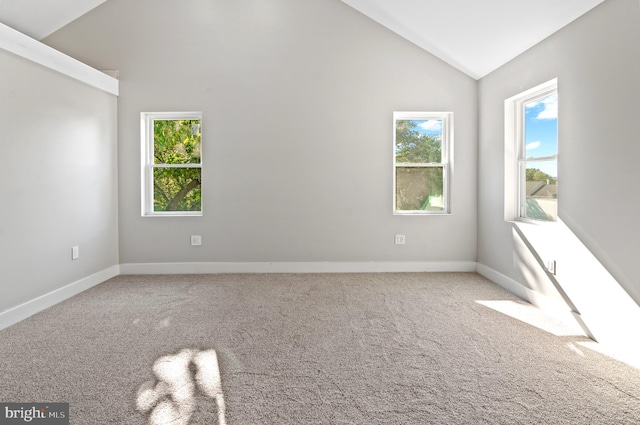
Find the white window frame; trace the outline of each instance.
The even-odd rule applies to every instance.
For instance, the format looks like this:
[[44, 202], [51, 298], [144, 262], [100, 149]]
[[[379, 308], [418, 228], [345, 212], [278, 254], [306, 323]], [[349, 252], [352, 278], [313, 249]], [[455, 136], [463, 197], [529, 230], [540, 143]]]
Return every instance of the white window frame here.
[[[446, 215], [451, 214], [450, 203], [450, 181], [452, 177], [453, 139], [453, 112], [416, 112], [394, 111], [393, 116], [393, 195], [392, 199], [394, 215]], [[396, 210], [396, 171], [398, 167], [430, 167], [443, 169], [443, 210], [439, 211], [429, 210]], [[428, 120], [430, 119], [442, 121], [442, 132], [441, 163], [396, 163], [396, 122], [399, 120]]]
[[555, 78], [505, 100], [505, 208], [504, 215], [505, 221], [520, 221], [541, 224], [553, 224], [553, 221], [537, 220], [526, 216], [525, 212], [526, 204], [526, 162], [533, 162], [558, 160], [558, 154], [546, 157], [526, 158], [525, 123], [525, 104], [558, 92], [558, 80]]
[[142, 112], [140, 117], [141, 139], [141, 215], [144, 217], [166, 217], [189, 216], [203, 216], [204, 205], [202, 202], [200, 211], [154, 211], [154, 203], [153, 172], [154, 168], [198, 168], [202, 169], [203, 159], [203, 149], [201, 141], [200, 163], [188, 164], [154, 164], [154, 153], [153, 122], [156, 120], [199, 120], [202, 126], [202, 112]]

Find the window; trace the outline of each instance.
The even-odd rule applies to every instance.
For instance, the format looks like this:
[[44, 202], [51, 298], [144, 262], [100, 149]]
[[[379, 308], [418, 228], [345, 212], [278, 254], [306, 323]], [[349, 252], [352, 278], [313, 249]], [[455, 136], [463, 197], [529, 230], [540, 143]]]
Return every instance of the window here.
[[448, 187], [450, 168], [449, 164], [451, 153], [452, 140], [453, 114], [440, 112], [394, 112], [394, 214], [438, 214], [449, 213], [449, 191]]
[[201, 119], [203, 115], [199, 112], [188, 112], [166, 113], [141, 113], [142, 165], [142, 216], [169, 216], [202, 215], [201, 185], [202, 179]]
[[506, 127], [506, 144], [507, 160], [506, 169], [508, 174], [504, 181], [512, 180], [511, 187], [512, 195], [505, 191], [508, 197], [512, 197], [513, 210], [506, 213], [510, 217], [520, 219], [553, 222], [557, 220], [558, 182], [558, 100], [557, 79], [529, 90], [506, 101]]

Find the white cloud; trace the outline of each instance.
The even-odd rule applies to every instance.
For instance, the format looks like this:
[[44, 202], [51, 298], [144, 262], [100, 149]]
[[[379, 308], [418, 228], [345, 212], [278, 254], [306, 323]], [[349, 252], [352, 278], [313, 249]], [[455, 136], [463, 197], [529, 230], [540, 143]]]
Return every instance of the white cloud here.
[[440, 120], [428, 120], [419, 124], [419, 127], [423, 129], [423, 130], [432, 131], [440, 131], [442, 128], [442, 121]]
[[531, 150], [539, 148], [541, 146], [541, 142], [539, 141], [533, 141], [535, 142], [528, 143], [526, 146], [526, 150]]
[[558, 97], [557, 92], [553, 94], [533, 102], [527, 104], [526, 107], [528, 109], [536, 107], [542, 104], [543, 107], [536, 117], [536, 119], [546, 120], [547, 119], [558, 119]]

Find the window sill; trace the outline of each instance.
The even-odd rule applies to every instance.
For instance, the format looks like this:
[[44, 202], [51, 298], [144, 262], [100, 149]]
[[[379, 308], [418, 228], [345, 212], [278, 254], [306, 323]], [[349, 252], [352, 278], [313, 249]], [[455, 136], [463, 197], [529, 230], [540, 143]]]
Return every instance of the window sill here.
[[438, 216], [453, 215], [449, 212], [445, 211], [427, 211], [429, 212], [423, 211], [395, 211], [394, 210], [393, 215], [398, 216]]
[[516, 225], [521, 226], [519, 225], [529, 226], [552, 227], [557, 225], [557, 221], [548, 221], [534, 220], [519, 218], [516, 219], [506, 220], [506, 222]]
[[182, 211], [178, 212], [158, 212], [142, 214], [142, 218], [172, 217], [199, 217], [203, 216], [203, 212], [193, 212]]

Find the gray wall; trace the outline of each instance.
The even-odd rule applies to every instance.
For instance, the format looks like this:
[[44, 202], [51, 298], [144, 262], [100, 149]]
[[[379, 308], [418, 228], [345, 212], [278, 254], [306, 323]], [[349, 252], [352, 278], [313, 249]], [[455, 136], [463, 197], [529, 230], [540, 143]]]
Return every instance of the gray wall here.
[[[2, 155], [2, 167], [0, 171], [0, 198], [3, 204], [0, 212], [0, 313], [11, 308], [118, 264], [116, 130], [117, 101], [115, 97], [11, 54], [0, 49], [0, 119]], [[80, 246], [80, 259], [71, 262], [71, 248], [74, 244]]]
[[[608, 0], [587, 14], [483, 79], [479, 83], [479, 190], [478, 261], [520, 283], [531, 287], [518, 264], [516, 243], [511, 223], [504, 222], [504, 99], [558, 76], [559, 87], [559, 216], [631, 296], [640, 302], [640, 270], [637, 266], [640, 257], [639, 192], [638, 159], [640, 155], [640, 124], [638, 104], [640, 91], [640, 3], [636, 0]], [[565, 266], [559, 262], [558, 269]]]
[[[97, 68], [121, 70], [118, 110], [120, 263], [218, 261], [476, 261], [477, 89], [475, 81], [336, 0], [182, 0], [111, 0], [44, 40], [51, 46]], [[203, 218], [140, 218], [140, 111], [202, 110], [203, 114]], [[392, 114], [394, 110], [453, 111], [455, 115], [455, 174], [452, 180], [452, 216], [402, 217], [392, 216]], [[190, 234], [202, 234], [203, 247], [189, 247]], [[406, 234], [407, 245], [394, 246], [394, 233]]]

